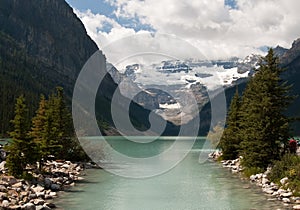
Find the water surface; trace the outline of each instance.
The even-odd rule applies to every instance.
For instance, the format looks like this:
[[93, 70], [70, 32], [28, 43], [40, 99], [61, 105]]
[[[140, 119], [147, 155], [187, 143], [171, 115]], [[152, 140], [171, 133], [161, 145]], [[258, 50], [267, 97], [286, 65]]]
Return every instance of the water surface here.
[[[71, 189], [71, 192], [63, 192], [60, 198], [55, 201], [60, 208], [74, 210], [152, 210], [232, 210], [255, 209], [284, 209], [280, 202], [266, 201], [269, 197], [261, 193], [260, 189], [237, 177], [232, 176], [226, 169], [221, 168], [219, 164], [209, 161], [199, 164], [199, 157], [204, 139], [198, 139], [193, 148], [183, 161], [179, 163], [176, 167], [164, 174], [150, 178], [144, 179], [135, 179], [123, 178], [107, 172], [103, 170], [92, 169], [87, 171], [86, 181]], [[149, 156], [152, 154], [158, 154], [172, 145], [174, 139], [160, 139], [150, 144], [143, 144], [133, 143], [120, 138], [110, 138], [109, 143], [116, 149], [125, 154], [137, 157]], [[142, 165], [139, 170], [144, 170]]]

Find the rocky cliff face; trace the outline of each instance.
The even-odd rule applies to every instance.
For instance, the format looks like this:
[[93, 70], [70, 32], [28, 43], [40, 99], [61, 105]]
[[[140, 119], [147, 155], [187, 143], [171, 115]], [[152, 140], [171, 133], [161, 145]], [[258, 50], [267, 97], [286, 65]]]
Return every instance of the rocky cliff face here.
[[15, 98], [24, 93], [29, 104], [31, 114], [33, 114], [38, 100], [41, 93], [48, 94], [57, 86], [64, 87], [67, 97], [71, 98], [74, 85], [79, 72], [86, 61], [98, 49], [96, 45], [88, 36], [83, 25], [73, 12], [72, 8], [63, 0], [1, 0], [0, 5], [0, 96], [2, 100], [0, 107], [0, 134], [5, 135], [9, 128], [9, 120], [12, 118]]
[[[99, 49], [87, 34], [83, 24], [75, 15], [72, 8], [63, 0], [0, 0], [0, 97], [2, 101], [0, 104], [0, 136], [5, 136], [10, 128], [9, 120], [13, 117], [15, 99], [21, 94], [25, 94], [30, 110], [31, 115], [34, 114], [40, 94], [49, 94], [57, 86], [63, 86], [69, 102], [72, 96], [74, 85], [79, 74], [86, 61]], [[111, 98], [117, 86], [112, 79], [109, 74], [107, 74], [98, 90], [96, 110], [98, 119], [111, 122], [110, 110]], [[133, 103], [131, 116], [137, 127], [145, 127], [149, 112], [137, 105]], [[102, 54], [104, 62], [106, 59]]]
[[73, 12], [72, 8], [63, 0], [28, 0], [24, 1], [20, 0], [2, 0], [0, 3], [0, 18], [1, 32], [6, 34], [16, 41], [22, 48], [28, 57], [30, 57], [40, 64], [39, 72], [46, 74], [52, 73], [53, 78], [52, 81], [58, 85], [62, 85], [71, 88], [71, 83], [75, 81], [78, 73], [88, 58], [98, 49], [96, 45], [87, 35], [83, 25]]

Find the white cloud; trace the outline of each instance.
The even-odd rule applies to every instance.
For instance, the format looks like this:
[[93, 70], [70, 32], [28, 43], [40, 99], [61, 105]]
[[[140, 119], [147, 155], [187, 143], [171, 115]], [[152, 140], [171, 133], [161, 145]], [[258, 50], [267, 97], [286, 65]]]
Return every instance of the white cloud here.
[[[118, 8], [114, 11], [118, 17], [129, 18], [137, 17], [141, 23], [150, 25], [159, 33], [176, 35], [198, 47], [203, 54], [210, 58], [222, 58], [234, 56], [243, 57], [251, 53], [258, 53], [257, 48], [264, 45], [275, 46], [278, 44], [285, 47], [290, 47], [292, 41], [300, 36], [300, 26], [299, 28], [300, 17], [299, 12], [300, 4], [300, 0], [236, 0], [238, 9], [236, 10], [224, 5], [224, 0], [192, 0], [188, 1], [176, 0], [105, 0]], [[141, 33], [122, 26], [114, 20], [98, 14], [92, 14], [90, 11], [84, 12], [75, 11], [87, 28], [88, 33], [98, 44], [101, 49], [103, 46], [120, 38]], [[100, 31], [104, 22], [112, 25], [113, 29], [109, 32]], [[140, 47], [142, 48], [154, 38], [149, 34]], [[137, 47], [137, 42], [132, 46]]]

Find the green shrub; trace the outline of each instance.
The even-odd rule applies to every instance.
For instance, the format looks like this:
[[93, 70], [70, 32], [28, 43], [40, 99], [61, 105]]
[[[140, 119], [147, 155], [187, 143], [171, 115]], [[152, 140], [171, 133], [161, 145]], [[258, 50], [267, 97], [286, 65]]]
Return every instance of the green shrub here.
[[296, 180], [300, 181], [300, 157], [296, 155], [288, 153], [289, 154], [284, 155], [281, 160], [277, 161], [275, 161], [270, 174], [269, 175], [269, 179], [274, 182], [277, 183], [279, 183], [280, 179], [285, 178], [283, 177], [288, 177], [290, 181], [289, 180], [290, 183]]
[[261, 168], [255, 167], [251, 167], [249, 168], [245, 168], [243, 172], [243, 173], [246, 177], [250, 177], [251, 175], [260, 174], [258, 173], [262, 173], [265, 171]]

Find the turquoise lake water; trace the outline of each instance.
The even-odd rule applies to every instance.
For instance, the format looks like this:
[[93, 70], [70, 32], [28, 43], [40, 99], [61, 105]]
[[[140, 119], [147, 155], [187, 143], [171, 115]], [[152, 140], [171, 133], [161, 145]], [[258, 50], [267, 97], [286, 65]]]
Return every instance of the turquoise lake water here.
[[[98, 169], [90, 169], [86, 171], [85, 181], [70, 189], [70, 192], [62, 192], [60, 198], [54, 201], [60, 209], [81, 210], [189, 210], [232, 210], [255, 209], [261, 210], [266, 209], [284, 209], [283, 204], [276, 201], [268, 201], [268, 196], [261, 193], [261, 190], [257, 187], [252, 185], [247, 181], [242, 181], [239, 177], [231, 175], [229, 171], [223, 168], [217, 163], [212, 162], [208, 160], [199, 164], [199, 155], [202, 150], [204, 138], [198, 138], [193, 147], [185, 158], [172, 169], [167, 172], [157, 176], [141, 179], [136, 179], [126, 178]], [[119, 137], [111, 137], [108, 141], [113, 148], [124, 154], [136, 157], [148, 157], [159, 154], [170, 147], [174, 144], [174, 138], [161, 138], [151, 143], [146, 144], [142, 144], [131, 142]], [[143, 165], [139, 165], [138, 171], [149, 170], [148, 168], [143, 168]], [[114, 166], [121, 170], [126, 170], [126, 167], [121, 167], [118, 163]], [[180, 140], [180, 144], [186, 144], [189, 138]], [[164, 158], [156, 164], [164, 164]], [[173, 155], [177, 155], [176, 149]], [[113, 168], [114, 164], [112, 161], [111, 165]]]

